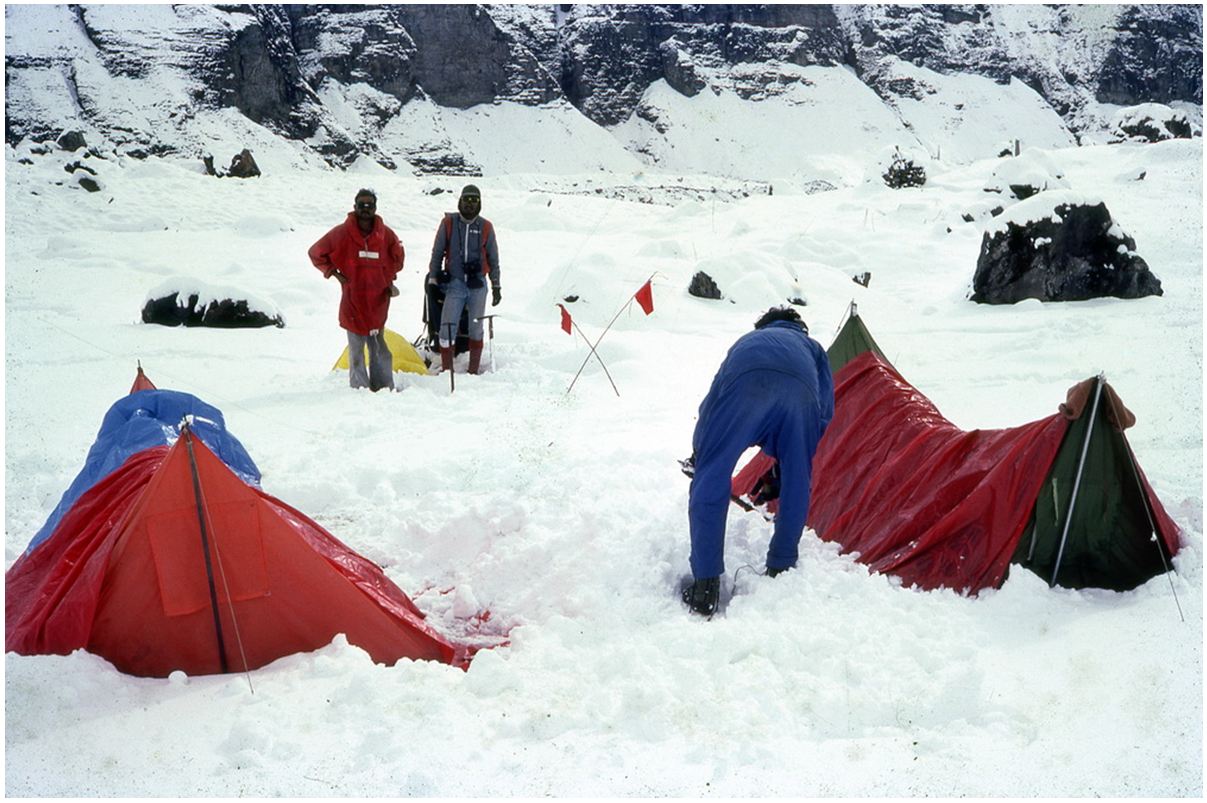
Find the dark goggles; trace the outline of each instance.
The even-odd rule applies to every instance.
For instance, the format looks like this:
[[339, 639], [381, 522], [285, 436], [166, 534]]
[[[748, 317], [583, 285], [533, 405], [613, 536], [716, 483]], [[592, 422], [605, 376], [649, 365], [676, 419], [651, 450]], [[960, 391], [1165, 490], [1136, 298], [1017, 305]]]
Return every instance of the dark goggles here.
[[476, 195], [465, 195], [461, 197], [461, 201], [472, 203], [480, 203], [480, 197]]

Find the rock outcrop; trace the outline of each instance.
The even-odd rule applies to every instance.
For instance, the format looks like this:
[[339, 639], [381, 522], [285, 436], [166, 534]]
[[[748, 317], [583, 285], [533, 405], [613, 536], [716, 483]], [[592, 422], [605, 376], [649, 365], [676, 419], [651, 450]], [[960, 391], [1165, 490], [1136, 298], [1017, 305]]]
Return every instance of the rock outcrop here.
[[1029, 298], [1044, 301], [1073, 301], [1104, 297], [1133, 298], [1162, 294], [1161, 283], [1136, 252], [1136, 242], [1115, 223], [1103, 202], [1074, 198], [1070, 192], [1046, 192], [1015, 205], [984, 234], [974, 278], [972, 300], [979, 303], [1008, 304]]
[[393, 169], [406, 163], [418, 171], [475, 172], [475, 156], [442, 132], [406, 128], [405, 148], [383, 149], [383, 134], [412, 108], [461, 109], [508, 102], [537, 107], [564, 103], [597, 125], [611, 127], [643, 113], [642, 98], [660, 80], [681, 96], [726, 91], [753, 102], [786, 95], [802, 80], [798, 67], [847, 66], [891, 108], [934, 90], [896, 68], [903, 63], [945, 74], [974, 73], [1008, 84], [1015, 76], [1036, 91], [1075, 132], [1098, 126], [1096, 104], [1202, 103], [1202, 6], [1193, 5], [1083, 6], [608, 5], [420, 5], [6, 6], [6, 142], [53, 140], [68, 132], [102, 139], [135, 158], [176, 153], [196, 159], [214, 138], [206, 128], [232, 109], [250, 124], [303, 144], [332, 165], [345, 166], [364, 156]]

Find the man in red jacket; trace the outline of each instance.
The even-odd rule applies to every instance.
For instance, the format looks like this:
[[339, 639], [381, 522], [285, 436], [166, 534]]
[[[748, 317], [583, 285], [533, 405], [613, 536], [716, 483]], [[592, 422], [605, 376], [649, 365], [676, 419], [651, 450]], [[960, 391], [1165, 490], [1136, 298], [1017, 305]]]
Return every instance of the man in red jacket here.
[[[308, 250], [308, 255], [313, 264], [327, 278], [335, 277], [341, 284], [342, 295], [339, 310], [339, 324], [347, 331], [351, 388], [368, 387], [374, 392], [382, 388], [394, 389], [392, 358], [384, 337], [384, 328], [391, 298], [398, 295], [394, 280], [403, 267], [404, 249], [398, 237], [376, 214], [376, 195], [371, 189], [361, 189], [354, 198], [354, 208], [343, 223], [333, 228]], [[368, 371], [365, 362], [365, 347], [369, 352]]]

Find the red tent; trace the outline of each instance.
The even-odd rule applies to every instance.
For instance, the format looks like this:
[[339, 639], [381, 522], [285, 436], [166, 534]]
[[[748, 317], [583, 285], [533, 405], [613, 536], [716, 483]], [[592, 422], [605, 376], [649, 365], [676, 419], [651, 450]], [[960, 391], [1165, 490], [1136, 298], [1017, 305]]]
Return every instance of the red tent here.
[[129, 392], [130, 394], [143, 390], [153, 390], [157, 389], [156, 387], [146, 375], [141, 367], [140, 362], [137, 367], [137, 372], [136, 377]]
[[[1179, 549], [1179, 533], [1142, 473], [1122, 433], [1135, 420], [1103, 380], [1092, 409], [1089, 400], [1096, 379], [1075, 385], [1060, 413], [1011, 429], [962, 431], [942, 416], [932, 403], [872, 351], [865, 351], [842, 366], [835, 374], [835, 415], [815, 455], [809, 525], [824, 539], [838, 542], [877, 572], [889, 573], [923, 589], [945, 587], [972, 593], [1002, 584], [1012, 560], [1033, 569], [1052, 584], [1127, 589], [1169, 569], [1167, 559]], [[774, 460], [761, 452], [734, 478], [733, 493], [738, 497], [749, 494]]]
[[82, 648], [104, 657], [126, 674], [163, 677], [175, 670], [204, 674], [257, 668], [288, 654], [322, 648], [341, 632], [380, 663], [391, 664], [401, 658], [430, 659], [466, 667], [470, 651], [452, 644], [426, 624], [422, 613], [377, 566], [352, 551], [299, 511], [242, 481], [186, 427], [174, 445], [153, 447], [132, 455], [123, 465], [90, 488], [66, 514], [50, 538], [17, 561], [6, 574], [6, 650], [26, 654], [64, 654]]

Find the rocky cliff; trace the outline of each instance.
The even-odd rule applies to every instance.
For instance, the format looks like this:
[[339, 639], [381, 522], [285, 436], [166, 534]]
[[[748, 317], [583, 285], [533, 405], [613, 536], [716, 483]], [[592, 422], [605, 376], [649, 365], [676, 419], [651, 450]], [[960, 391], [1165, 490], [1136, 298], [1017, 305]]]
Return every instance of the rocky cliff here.
[[803, 80], [800, 68], [825, 67], [848, 70], [896, 113], [907, 100], [925, 99], [935, 88], [917, 75], [979, 75], [1007, 85], [1012, 79], [1026, 83], [1075, 134], [1104, 129], [1106, 111], [1143, 102], [1202, 103], [1202, 6], [1023, 6], [589, 5], [557, 6], [421, 5], [6, 6], [6, 141], [45, 140], [73, 128], [101, 138], [134, 155], [204, 151], [203, 126], [255, 124], [341, 166], [364, 154], [390, 168], [406, 163], [419, 171], [475, 172], [474, 156], [439, 113], [504, 104], [572, 112], [607, 130], [640, 118], [659, 131], [658, 107], [642, 101], [662, 82], [680, 96], [729, 93], [753, 104], [791, 93]]

